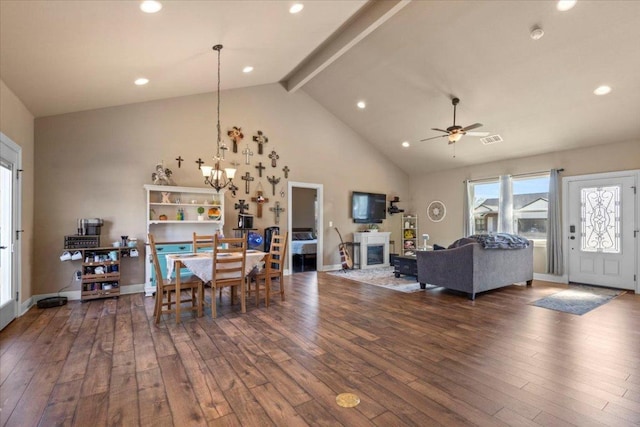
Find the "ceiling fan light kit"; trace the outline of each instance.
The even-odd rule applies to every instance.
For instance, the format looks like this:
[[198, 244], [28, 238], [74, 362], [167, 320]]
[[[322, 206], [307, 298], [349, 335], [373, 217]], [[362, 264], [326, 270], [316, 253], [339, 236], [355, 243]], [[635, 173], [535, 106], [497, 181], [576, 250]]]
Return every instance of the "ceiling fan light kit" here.
[[[422, 139], [421, 142], [442, 137], [448, 137], [449, 144], [453, 144], [461, 139], [463, 135], [468, 134], [473, 134], [468, 131], [482, 127], [482, 123], [475, 123], [471, 125], [464, 127], [456, 125], [456, 112], [457, 106], [460, 101], [460, 99], [456, 97], [452, 97], [452, 104], [454, 108], [453, 117], [453, 125], [445, 129], [447, 130], [436, 128], [431, 128], [433, 130], [445, 133], [445, 135], [443, 135]], [[481, 132], [473, 132], [477, 136], [487, 136], [489, 133]]]

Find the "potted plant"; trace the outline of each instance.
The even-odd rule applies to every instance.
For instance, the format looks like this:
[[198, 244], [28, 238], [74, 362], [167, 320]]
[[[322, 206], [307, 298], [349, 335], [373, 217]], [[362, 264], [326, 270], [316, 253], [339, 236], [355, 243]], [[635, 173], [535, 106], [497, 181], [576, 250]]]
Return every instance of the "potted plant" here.
[[204, 221], [204, 215], [203, 215], [205, 210], [204, 207], [201, 206], [197, 208], [198, 215], [197, 217], [198, 221]]
[[368, 225], [368, 231], [371, 232], [378, 232], [379, 230], [379, 226], [376, 224], [373, 223]]

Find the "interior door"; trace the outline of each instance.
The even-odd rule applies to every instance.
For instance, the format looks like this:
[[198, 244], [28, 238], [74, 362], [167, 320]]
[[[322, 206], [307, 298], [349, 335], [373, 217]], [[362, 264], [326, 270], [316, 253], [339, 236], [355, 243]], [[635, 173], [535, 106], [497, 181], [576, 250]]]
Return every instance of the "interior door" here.
[[635, 290], [636, 249], [634, 228], [636, 219], [635, 182], [634, 176], [618, 176], [599, 179], [590, 179], [570, 181], [568, 188], [568, 215], [569, 281], [573, 282]]
[[19, 147], [2, 134], [0, 134], [0, 330], [17, 317], [18, 305], [17, 294], [18, 288], [17, 253], [16, 231], [18, 228], [17, 220], [19, 194], [16, 173], [19, 163]]

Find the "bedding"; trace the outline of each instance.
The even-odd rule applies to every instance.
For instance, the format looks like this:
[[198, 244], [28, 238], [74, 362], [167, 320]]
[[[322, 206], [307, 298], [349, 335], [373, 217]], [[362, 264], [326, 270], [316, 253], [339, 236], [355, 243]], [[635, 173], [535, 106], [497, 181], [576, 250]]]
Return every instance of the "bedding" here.
[[311, 228], [294, 228], [292, 233], [291, 252], [294, 255], [305, 255], [316, 254], [317, 250], [317, 240]]
[[294, 228], [292, 232], [292, 240], [290, 249], [294, 259], [300, 259], [301, 267], [303, 272], [305, 269], [306, 260], [315, 258], [317, 251], [317, 240], [312, 228]]

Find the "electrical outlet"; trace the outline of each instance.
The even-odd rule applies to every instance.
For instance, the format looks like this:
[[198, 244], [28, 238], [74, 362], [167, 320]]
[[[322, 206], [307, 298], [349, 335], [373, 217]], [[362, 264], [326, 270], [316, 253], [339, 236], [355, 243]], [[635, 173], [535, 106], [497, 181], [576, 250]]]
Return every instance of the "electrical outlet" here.
[[80, 281], [81, 279], [81, 271], [75, 271], [74, 275], [75, 281]]

